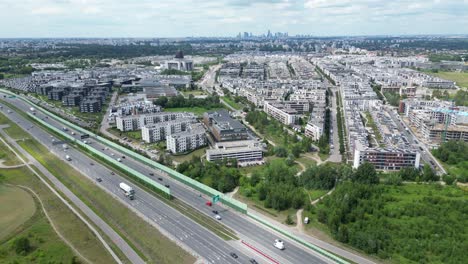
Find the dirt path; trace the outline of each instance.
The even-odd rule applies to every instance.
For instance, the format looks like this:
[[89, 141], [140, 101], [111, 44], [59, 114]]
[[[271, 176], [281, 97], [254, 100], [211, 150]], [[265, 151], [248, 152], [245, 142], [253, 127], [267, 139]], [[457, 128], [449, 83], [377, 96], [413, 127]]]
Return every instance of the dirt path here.
[[8, 166], [10, 165], [4, 165], [4, 160], [2, 159], [0, 159], [0, 168], [3, 169], [10, 169], [19, 168], [25, 166], [25, 164], [14, 165]]
[[302, 232], [303, 230], [303, 224], [302, 217], [303, 209], [301, 209], [296, 212], [297, 223], [296, 228], [300, 231]]
[[85, 257], [74, 247], [72, 243], [65, 238], [60, 232], [54, 223], [54, 222], [47, 212], [41, 199], [33, 190], [26, 186], [20, 185], [14, 185], [6, 184], [8, 185], [18, 187], [23, 189], [35, 196], [39, 202], [41, 206], [43, 212], [51, 226], [57, 235], [64, 241], [67, 246], [71, 248], [76, 255], [77, 255], [83, 260], [88, 263], [93, 263]]
[[311, 204], [314, 205], [317, 203], [324, 197], [331, 194], [335, 189], [334, 187], [333, 189], [332, 189], [328, 192], [322, 196], [313, 201], [311, 201]]
[[228, 193], [226, 193], [226, 197], [227, 196], [231, 198], [233, 198], [234, 195], [238, 192], [239, 188], [239, 186], [237, 186], [232, 192]]

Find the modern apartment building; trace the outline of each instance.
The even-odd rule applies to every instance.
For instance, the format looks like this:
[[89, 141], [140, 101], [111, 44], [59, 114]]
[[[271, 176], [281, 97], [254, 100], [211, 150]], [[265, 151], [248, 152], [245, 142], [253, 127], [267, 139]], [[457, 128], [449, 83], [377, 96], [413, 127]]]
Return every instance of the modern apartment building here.
[[182, 119], [178, 119], [166, 122], [163, 122], [144, 126], [141, 128], [142, 134], [142, 140], [148, 143], [151, 143], [159, 141], [166, 140], [166, 137], [172, 134], [181, 132], [185, 131], [189, 128], [190, 124], [195, 122], [195, 119], [191, 118], [184, 118]]
[[116, 117], [116, 121], [117, 129], [121, 131], [132, 131], [141, 129], [141, 127], [153, 124], [170, 121], [182, 118], [192, 118], [196, 117], [191, 113], [177, 112], [172, 113], [168, 112], [161, 112], [159, 113], [152, 113], [139, 115], [125, 116], [120, 116]]
[[271, 116], [282, 123], [286, 125], [292, 125], [296, 123], [296, 121], [299, 117], [299, 112], [291, 108], [289, 108], [285, 105], [281, 103], [277, 102], [271, 102], [265, 101], [264, 104], [264, 109], [263, 107], [264, 112]]
[[181, 153], [196, 149], [203, 146], [207, 146], [207, 140], [204, 128], [199, 124], [192, 124], [188, 130], [181, 132], [172, 134], [168, 136], [166, 141], [167, 149], [174, 153]]

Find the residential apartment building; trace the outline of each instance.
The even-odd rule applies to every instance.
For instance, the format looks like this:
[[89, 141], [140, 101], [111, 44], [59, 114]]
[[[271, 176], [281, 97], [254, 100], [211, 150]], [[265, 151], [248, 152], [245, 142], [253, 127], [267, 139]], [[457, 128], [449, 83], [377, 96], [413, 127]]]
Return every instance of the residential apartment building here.
[[284, 104], [277, 102], [271, 102], [265, 101], [263, 111], [285, 125], [294, 125], [299, 117], [299, 113], [296, 110], [289, 108]]
[[163, 122], [166, 122], [182, 118], [194, 118], [195, 116], [190, 113], [176, 112], [172, 113], [168, 112], [162, 112], [158, 113], [152, 113], [139, 115], [125, 116], [117, 116], [116, 121], [117, 129], [121, 131], [132, 131], [141, 129], [141, 127]]
[[181, 153], [196, 149], [207, 145], [207, 140], [204, 128], [199, 124], [192, 124], [188, 130], [181, 132], [172, 134], [167, 136], [167, 142], [166, 140], [167, 148], [172, 153]]
[[191, 124], [195, 122], [195, 119], [189, 118], [183, 119], [177, 119], [172, 121], [164, 122], [148, 125], [146, 125], [141, 128], [142, 134], [142, 140], [148, 143], [158, 142], [159, 141], [166, 140], [166, 137], [172, 134], [181, 132], [187, 130]]

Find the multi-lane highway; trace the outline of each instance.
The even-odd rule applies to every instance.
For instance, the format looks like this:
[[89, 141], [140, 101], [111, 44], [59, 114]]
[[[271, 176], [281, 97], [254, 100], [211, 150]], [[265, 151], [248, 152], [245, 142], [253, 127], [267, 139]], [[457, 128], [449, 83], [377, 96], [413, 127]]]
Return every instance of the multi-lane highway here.
[[[71, 148], [65, 151], [72, 157], [71, 164], [93, 180], [98, 177], [102, 178], [102, 182], [96, 183], [106, 190], [112, 193], [134, 210], [142, 214], [150, 219], [173, 238], [186, 246], [210, 262], [217, 263], [244, 263], [253, 257], [258, 261], [271, 262], [248, 248], [238, 241], [225, 241], [150, 194], [134, 185], [136, 192], [136, 198], [133, 202], [125, 198], [118, 186], [119, 182], [126, 180], [118, 175], [111, 175], [109, 170], [92, 160], [82, 153]], [[192, 206], [210, 217], [214, 216], [211, 210], [215, 209], [219, 211], [222, 217], [222, 223], [236, 231], [239, 237], [274, 259], [281, 263], [324, 263], [330, 261], [311, 250], [281, 235], [262, 226], [246, 216], [217, 205], [213, 208], [205, 205], [206, 197], [202, 196], [197, 192], [163, 175], [158, 175], [155, 170], [129, 157], [122, 159], [124, 164], [153, 179], [162, 178], [162, 182], [169, 185], [173, 196]], [[60, 144], [53, 144], [50, 135], [39, 129], [28, 130], [35, 137], [59, 156], [65, 157], [65, 153]], [[93, 139], [89, 139], [93, 148], [115, 159], [124, 155], [116, 150], [110, 149]], [[16, 113], [12, 113], [8, 116], [25, 128], [29, 128], [32, 124]], [[6, 99], [25, 112], [30, 108], [27, 104], [17, 99]], [[280, 251], [273, 247], [275, 238], [280, 238], [285, 242], [286, 250]], [[50, 124], [60, 129], [64, 126], [53, 118], [43, 119]], [[234, 260], [229, 253], [234, 251], [240, 257]], [[45, 118], [43, 114], [39, 112], [36, 117]], [[154, 172], [154, 176], [149, 175]]]

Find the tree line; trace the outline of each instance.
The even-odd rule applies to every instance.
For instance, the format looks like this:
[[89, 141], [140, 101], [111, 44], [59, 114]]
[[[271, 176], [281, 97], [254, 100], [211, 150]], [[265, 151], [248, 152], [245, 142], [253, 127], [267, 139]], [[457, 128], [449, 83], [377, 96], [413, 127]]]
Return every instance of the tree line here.
[[189, 177], [198, 181], [219, 191], [224, 193], [233, 191], [235, 187], [239, 186], [239, 180], [241, 176], [240, 171], [236, 168], [238, 163], [234, 160], [225, 160], [221, 162], [217, 163], [210, 162], [201, 160], [200, 157], [194, 156], [191, 161], [186, 161], [182, 163], [177, 166], [177, 171]]
[[159, 105], [164, 108], [177, 108], [196, 107], [200, 107], [208, 109], [218, 108], [222, 108], [223, 106], [220, 101], [218, 96], [209, 96], [205, 98], [195, 98], [192, 94], [187, 98], [181, 95], [173, 97], [167, 97], [163, 96], [158, 98], [153, 101], [154, 104]]

